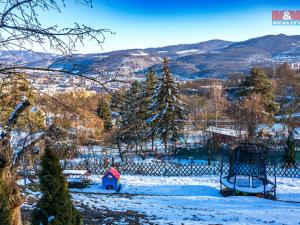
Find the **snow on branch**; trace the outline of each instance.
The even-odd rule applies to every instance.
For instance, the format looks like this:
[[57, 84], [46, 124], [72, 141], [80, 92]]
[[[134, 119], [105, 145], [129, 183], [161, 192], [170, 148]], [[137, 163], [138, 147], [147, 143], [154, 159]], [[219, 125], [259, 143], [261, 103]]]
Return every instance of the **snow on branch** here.
[[18, 159], [26, 150], [32, 146], [33, 146], [42, 139], [44, 138], [45, 134], [46, 133], [42, 131], [34, 132], [30, 133], [30, 132], [15, 130], [13, 130], [11, 136], [10, 142], [11, 148], [13, 151], [13, 165], [15, 164]]
[[6, 132], [11, 130], [13, 126], [17, 123], [17, 120], [20, 115], [26, 108], [30, 106], [30, 102], [26, 99], [23, 99], [16, 107], [11, 113], [9, 117], [5, 128]]

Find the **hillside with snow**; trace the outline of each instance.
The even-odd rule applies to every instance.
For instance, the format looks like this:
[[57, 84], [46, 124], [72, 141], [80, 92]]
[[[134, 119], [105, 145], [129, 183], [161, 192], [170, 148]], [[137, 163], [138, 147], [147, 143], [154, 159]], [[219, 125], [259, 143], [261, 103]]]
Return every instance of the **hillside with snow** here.
[[99, 73], [115, 75], [125, 75], [131, 77], [142, 74], [150, 67], [160, 70], [162, 59], [166, 56], [170, 61], [170, 68], [172, 72], [180, 80], [190, 79], [215, 77], [220, 78], [225, 78], [229, 73], [239, 72], [248, 73], [249, 69], [254, 66], [273, 66], [282, 62], [296, 63], [300, 63], [300, 35], [290, 36], [282, 34], [277, 35], [269, 35], [255, 38], [240, 42], [233, 42], [221, 40], [213, 40], [192, 44], [182, 44], [156, 48], [136, 49], [123, 50], [103, 53], [83, 54], [76, 54], [69, 58], [61, 58], [57, 55], [42, 53], [35, 54], [24, 51], [19, 52], [15, 50], [13, 56], [8, 52], [2, 51], [0, 55], [0, 63], [17, 63], [34, 67], [45, 66], [50, 66], [55, 69], [63, 69], [79, 73], [83, 73], [92, 74]]

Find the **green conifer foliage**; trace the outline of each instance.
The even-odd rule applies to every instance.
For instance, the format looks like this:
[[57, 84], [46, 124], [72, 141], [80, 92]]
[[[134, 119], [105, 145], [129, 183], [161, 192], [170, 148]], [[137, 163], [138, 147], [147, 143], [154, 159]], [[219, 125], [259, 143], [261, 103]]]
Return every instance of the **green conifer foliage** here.
[[[146, 78], [144, 91], [144, 101], [142, 104], [142, 105], [145, 109], [145, 120], [146, 120], [150, 117], [154, 116], [157, 112], [151, 110], [152, 104], [152, 99], [155, 95], [155, 88], [157, 84], [157, 77], [155, 71], [154, 71], [150, 68], [146, 75]], [[146, 136], [151, 138], [151, 147], [152, 153], [154, 150], [154, 140], [156, 136], [156, 132], [155, 125], [154, 123], [150, 123], [147, 128], [148, 128], [146, 131]]]
[[287, 141], [286, 140], [285, 152], [283, 156], [284, 162], [288, 164], [294, 164], [296, 161], [296, 155], [295, 142], [292, 136], [293, 135], [289, 135]]
[[143, 110], [142, 103], [143, 99], [142, 92], [142, 86], [140, 82], [134, 81], [131, 85], [129, 89], [125, 92], [124, 99], [122, 106], [121, 114], [122, 118], [121, 127], [123, 138], [124, 143], [131, 143], [136, 145], [136, 146], [142, 142], [144, 137], [144, 133], [145, 125], [144, 121], [146, 112]]
[[156, 113], [152, 117], [148, 122], [154, 122], [157, 132], [161, 139], [164, 143], [165, 147], [165, 151], [167, 151], [167, 143], [170, 141], [174, 143], [182, 136], [182, 134], [185, 118], [185, 110], [182, 103], [177, 86], [169, 70], [168, 64], [168, 60], [164, 58], [162, 73], [162, 75], [159, 79], [158, 84], [156, 90], [156, 94], [153, 105], [153, 111]]
[[104, 98], [102, 96], [99, 100], [96, 111], [97, 115], [103, 120], [104, 126], [104, 130], [107, 132], [112, 130], [112, 123], [111, 112], [108, 104]]
[[264, 111], [265, 116], [264, 120], [267, 124], [271, 125], [274, 121], [274, 114], [278, 111], [279, 107], [275, 100], [274, 93], [274, 89], [272, 83], [262, 68], [255, 67], [250, 71], [250, 76], [246, 77], [246, 80], [241, 84], [241, 88], [240, 95], [242, 97], [250, 96], [252, 94], [259, 94], [262, 98], [264, 105]]
[[71, 197], [68, 190], [66, 181], [61, 168], [58, 158], [53, 151], [49, 146], [47, 146], [41, 162], [40, 181], [40, 186], [42, 194], [42, 198], [38, 201], [37, 208], [33, 211], [32, 220], [32, 225], [38, 225], [42, 224], [45, 225], [81, 225], [81, 217], [78, 211], [74, 207], [71, 200]]
[[111, 111], [116, 112], [120, 112], [122, 107], [121, 107], [123, 103], [124, 99], [124, 94], [122, 90], [117, 90], [112, 93], [111, 103], [110, 101], [110, 107]]

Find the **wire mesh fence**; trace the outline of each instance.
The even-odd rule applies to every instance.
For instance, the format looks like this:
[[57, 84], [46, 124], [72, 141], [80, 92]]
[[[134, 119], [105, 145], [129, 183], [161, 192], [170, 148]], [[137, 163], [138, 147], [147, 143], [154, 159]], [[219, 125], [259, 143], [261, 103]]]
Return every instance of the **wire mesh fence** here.
[[[75, 164], [67, 162], [65, 165], [65, 169], [82, 169], [90, 171], [93, 174], [104, 174], [106, 170], [110, 167], [115, 167], [121, 174], [126, 175], [132, 175], [155, 176], [192, 176], [215, 175], [219, 175], [222, 167], [222, 173], [224, 174], [228, 174], [229, 168], [229, 163], [223, 163], [223, 167], [220, 162], [213, 162], [209, 165], [206, 163], [186, 163], [182, 164], [178, 163], [160, 162], [161, 163], [155, 162], [148, 163], [136, 162], [129, 162], [107, 163], [102, 160], [98, 159], [87, 159]], [[300, 178], [300, 165], [298, 164], [291, 165], [279, 163], [275, 164], [267, 164], [266, 172], [270, 176], [275, 176], [291, 177]]]

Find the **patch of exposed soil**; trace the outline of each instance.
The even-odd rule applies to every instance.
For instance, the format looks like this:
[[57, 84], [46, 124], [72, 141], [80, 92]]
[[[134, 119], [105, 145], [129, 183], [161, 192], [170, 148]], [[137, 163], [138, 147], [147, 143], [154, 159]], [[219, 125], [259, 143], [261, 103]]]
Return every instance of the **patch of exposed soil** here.
[[[154, 224], [149, 221], [145, 215], [137, 212], [129, 210], [125, 211], [113, 211], [106, 209], [102, 209], [90, 208], [86, 205], [82, 204], [77, 206], [80, 208], [81, 215], [83, 216], [83, 225], [100, 225], [127, 224], [133, 225], [146, 224]], [[24, 223], [24, 225], [30, 225], [30, 221], [32, 210], [31, 204], [36, 204], [31, 198], [30, 204], [29, 202], [24, 206], [22, 208], [22, 220]]]

